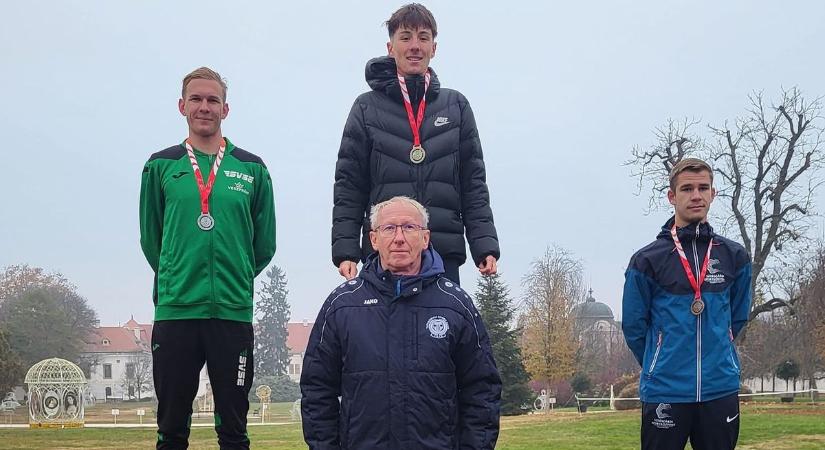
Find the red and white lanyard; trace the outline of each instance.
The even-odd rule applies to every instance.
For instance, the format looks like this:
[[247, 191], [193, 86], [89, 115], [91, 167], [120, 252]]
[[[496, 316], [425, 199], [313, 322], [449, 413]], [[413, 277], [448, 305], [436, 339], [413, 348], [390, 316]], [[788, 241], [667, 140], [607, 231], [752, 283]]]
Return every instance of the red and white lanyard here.
[[712, 239], [709, 241], [707, 253], [703, 263], [698, 277], [694, 277], [691, 268], [677, 234], [677, 228], [675, 223], [671, 229], [671, 235], [687, 277], [694, 291], [694, 301], [699, 300], [701, 301], [701, 286], [705, 279], [708, 269], [711, 251], [713, 243]]
[[430, 82], [430, 74], [428, 70], [424, 75], [425, 82], [424, 93], [419, 104], [416, 118], [414, 116], [410, 99], [404, 76], [399, 73], [397, 74], [404, 103], [405, 108], [407, 112], [408, 119], [413, 135], [413, 147], [421, 147], [420, 134], [420, 127], [422, 123], [426, 106], [426, 95]]
[[212, 166], [207, 183], [204, 184], [203, 178], [192, 147], [187, 138], [185, 145], [193, 170], [198, 187], [201, 200], [201, 210], [202, 214], [209, 215], [209, 197], [215, 181], [215, 179], [225, 151], [225, 143], [221, 145]]

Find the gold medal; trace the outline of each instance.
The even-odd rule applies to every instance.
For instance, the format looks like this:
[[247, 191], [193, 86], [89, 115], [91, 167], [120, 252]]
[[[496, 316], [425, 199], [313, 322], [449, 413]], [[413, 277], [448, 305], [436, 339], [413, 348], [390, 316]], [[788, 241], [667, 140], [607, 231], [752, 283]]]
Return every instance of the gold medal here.
[[414, 145], [410, 152], [410, 161], [415, 164], [419, 164], [424, 161], [426, 157], [426, 153], [424, 149], [421, 145]]
[[693, 314], [697, 316], [700, 315], [703, 311], [705, 307], [705, 303], [703, 302], [702, 298], [695, 298], [690, 307]]

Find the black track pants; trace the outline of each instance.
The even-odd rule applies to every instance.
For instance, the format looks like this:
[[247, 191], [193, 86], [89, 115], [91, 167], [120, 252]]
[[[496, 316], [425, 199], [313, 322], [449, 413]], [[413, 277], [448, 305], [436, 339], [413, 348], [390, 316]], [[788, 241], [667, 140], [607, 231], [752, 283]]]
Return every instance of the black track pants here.
[[738, 394], [731, 395], [710, 401], [698, 403], [643, 403], [642, 409], [641, 442], [643, 450], [683, 450], [689, 438], [693, 450], [731, 450], [735, 448], [738, 439], [740, 420]]
[[213, 319], [197, 320], [172, 320], [155, 322], [152, 335], [153, 373], [158, 405], [157, 413], [158, 431], [157, 449], [184, 449], [188, 447], [193, 402], [197, 393], [200, 370], [206, 362], [215, 405], [215, 427], [221, 449], [249, 449], [249, 441], [246, 431], [246, 417], [249, 407], [248, 396], [253, 380], [253, 329], [250, 323]]

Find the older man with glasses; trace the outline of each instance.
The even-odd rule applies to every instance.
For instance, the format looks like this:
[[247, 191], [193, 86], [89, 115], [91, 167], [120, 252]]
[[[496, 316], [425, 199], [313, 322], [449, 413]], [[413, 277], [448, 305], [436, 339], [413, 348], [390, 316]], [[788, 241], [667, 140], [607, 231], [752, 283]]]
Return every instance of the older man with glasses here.
[[444, 276], [442, 257], [431, 247], [427, 212], [421, 204], [409, 197], [396, 197], [373, 206], [370, 216], [370, 241], [376, 252], [369, 258], [360, 274], [334, 290], [323, 305], [311, 334], [301, 378], [303, 427], [305, 439], [311, 449], [388, 449], [411, 448], [449, 449], [461, 448], [493, 449], [498, 436], [501, 382], [492, 354], [485, 327], [468, 294]]

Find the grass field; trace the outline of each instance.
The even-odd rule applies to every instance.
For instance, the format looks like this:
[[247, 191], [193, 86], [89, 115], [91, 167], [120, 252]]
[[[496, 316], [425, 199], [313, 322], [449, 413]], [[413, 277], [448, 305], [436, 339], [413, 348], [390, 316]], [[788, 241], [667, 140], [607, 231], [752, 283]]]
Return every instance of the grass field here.
[[[640, 423], [639, 410], [616, 412], [588, 412], [582, 416], [566, 409], [545, 415], [534, 415], [502, 418], [498, 449], [520, 450], [557, 449], [637, 449]], [[806, 404], [752, 403], [742, 406], [741, 427], [739, 449], [800, 450], [825, 448], [825, 404]], [[155, 432], [150, 428], [103, 429], [97, 428], [75, 429], [30, 429], [24, 428], [6, 429], [0, 428], [0, 447], [7, 449], [140, 449], [154, 448]], [[250, 426], [249, 432], [254, 448], [269, 449], [306, 449], [302, 439], [300, 424]], [[190, 449], [217, 449], [215, 434], [211, 428], [193, 428]], [[277, 406], [281, 412], [288, 411], [287, 403]]]

